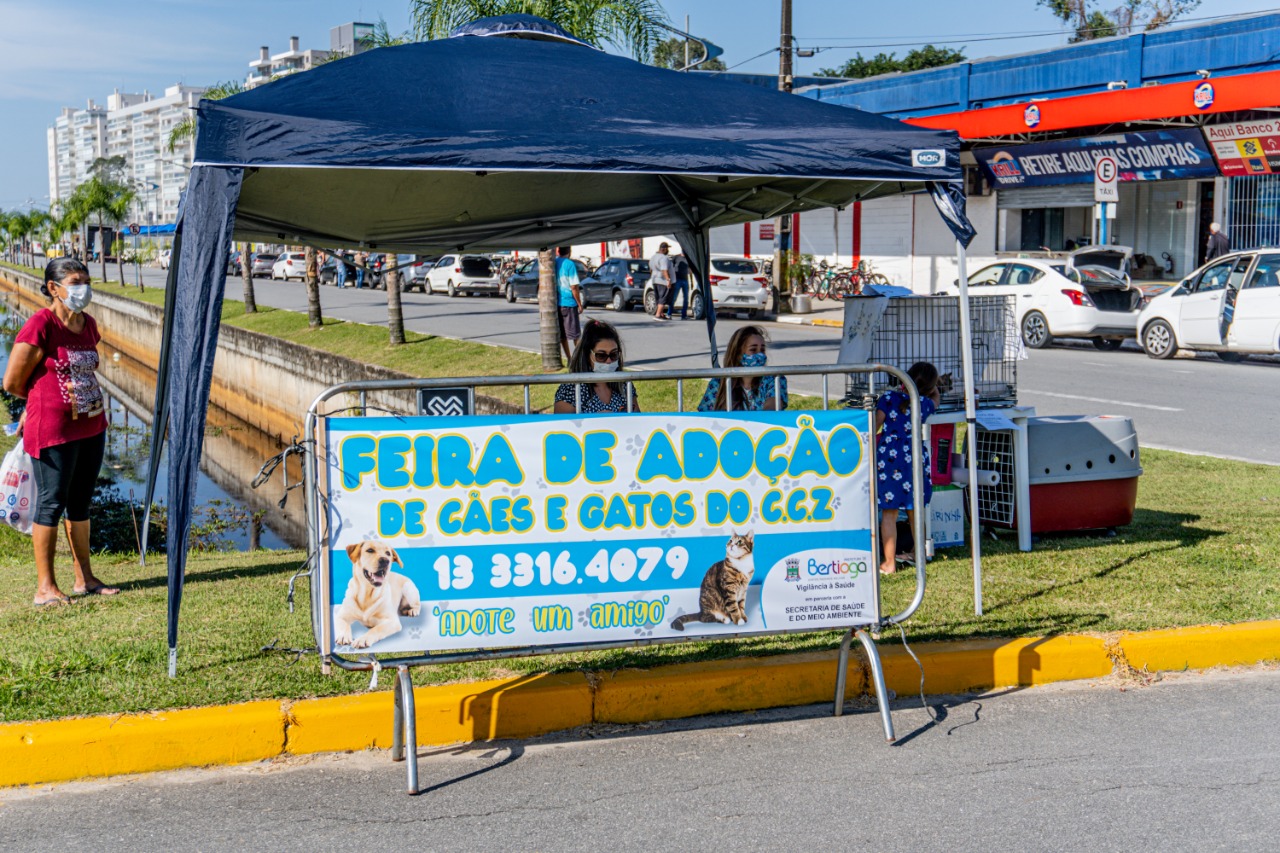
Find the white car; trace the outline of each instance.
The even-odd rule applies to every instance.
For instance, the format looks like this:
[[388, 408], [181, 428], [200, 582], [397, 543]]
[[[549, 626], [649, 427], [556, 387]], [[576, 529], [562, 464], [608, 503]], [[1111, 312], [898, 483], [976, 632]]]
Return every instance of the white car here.
[[444, 292], [452, 298], [460, 293], [499, 295], [501, 288], [498, 266], [486, 255], [459, 255], [451, 254], [441, 257], [426, 275], [426, 288], [429, 293]]
[[[1140, 289], [1130, 283], [1121, 263], [1118, 270], [1112, 262], [1105, 266], [1082, 263], [1088, 257], [1083, 250], [1059, 259], [1021, 258], [1005, 260], [986, 266], [969, 276], [969, 293], [973, 296], [1010, 295], [1015, 297], [1016, 318], [1024, 343], [1034, 349], [1046, 347], [1057, 337], [1089, 339], [1100, 350], [1118, 350], [1125, 338], [1135, 337], [1144, 296]], [[958, 283], [942, 291], [950, 295], [958, 294]]]
[[[711, 269], [709, 278], [712, 300], [715, 310], [720, 311], [736, 310], [748, 312], [755, 318], [767, 312], [771, 293], [769, 279], [763, 272], [758, 261], [744, 257], [715, 255], [710, 259]], [[703, 315], [697, 276], [690, 274], [690, 304], [693, 315], [696, 319], [701, 319]], [[653, 314], [656, 309], [656, 292], [651, 278], [644, 288], [643, 303], [647, 312]]]
[[301, 252], [286, 252], [278, 256], [271, 269], [271, 279], [288, 281], [295, 278], [300, 281], [304, 281], [306, 277], [306, 254]]
[[1139, 315], [1140, 342], [1150, 358], [1170, 359], [1180, 348], [1215, 352], [1225, 361], [1241, 361], [1250, 354], [1280, 354], [1280, 249], [1272, 248], [1232, 253], [1212, 260], [1191, 274], [1178, 285], [1152, 298]]

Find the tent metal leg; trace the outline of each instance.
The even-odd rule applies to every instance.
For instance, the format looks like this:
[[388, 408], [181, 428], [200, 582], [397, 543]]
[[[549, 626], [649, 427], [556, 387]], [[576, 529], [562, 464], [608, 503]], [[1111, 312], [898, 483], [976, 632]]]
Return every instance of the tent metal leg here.
[[862, 644], [867, 655], [887, 743], [892, 743], [896, 741], [889, 705], [888, 691], [885, 682], [881, 662], [874, 641], [868, 632], [859, 628], [855, 633]]

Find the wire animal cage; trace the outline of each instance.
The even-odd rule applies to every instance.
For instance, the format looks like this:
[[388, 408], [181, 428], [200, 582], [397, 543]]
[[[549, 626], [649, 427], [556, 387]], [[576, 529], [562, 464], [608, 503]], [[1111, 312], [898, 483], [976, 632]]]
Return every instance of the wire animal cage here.
[[996, 485], [978, 485], [978, 513], [980, 522], [1010, 528], [1015, 525], [1015, 491], [1014, 438], [1012, 429], [986, 430], [980, 427], [976, 431], [977, 466], [980, 471], [993, 471], [1000, 476]]
[[[905, 371], [917, 361], [930, 361], [942, 375], [940, 411], [956, 411], [964, 408], [960, 329], [959, 296], [931, 296], [878, 299], [853, 298], [847, 301], [844, 335], [840, 357], [841, 363], [884, 363]], [[1014, 299], [1010, 296], [977, 296], [969, 298], [972, 335], [974, 382], [978, 406], [1006, 406], [1016, 403], [1016, 364], [1021, 343], [1016, 323]], [[866, 395], [883, 392], [884, 375], [849, 374], [846, 399], [856, 405]]]

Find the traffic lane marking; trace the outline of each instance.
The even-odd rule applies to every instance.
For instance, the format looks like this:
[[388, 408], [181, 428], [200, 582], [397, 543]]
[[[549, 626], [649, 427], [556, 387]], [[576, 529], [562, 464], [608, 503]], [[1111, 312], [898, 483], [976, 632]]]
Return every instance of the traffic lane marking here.
[[1102, 403], [1110, 405], [1123, 406], [1168, 412], [1181, 412], [1185, 410], [1179, 408], [1101, 398], [1027, 389], [1022, 389], [1022, 393], [1057, 398]]

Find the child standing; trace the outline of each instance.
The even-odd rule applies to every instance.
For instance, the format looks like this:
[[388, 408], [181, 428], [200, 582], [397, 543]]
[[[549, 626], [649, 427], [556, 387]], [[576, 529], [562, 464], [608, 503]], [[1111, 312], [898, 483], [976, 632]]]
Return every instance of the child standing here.
[[[910, 399], [904, 388], [884, 393], [877, 401], [875, 418], [878, 440], [876, 445], [878, 506], [880, 510], [880, 535], [883, 555], [879, 570], [883, 575], [896, 572], [897, 517], [900, 510], [906, 510], [914, 532], [914, 512], [916, 505], [912, 491], [912, 472]], [[920, 399], [920, 419], [922, 425], [936, 410], [940, 401], [938, 386], [939, 373], [933, 364], [921, 361], [912, 365], [907, 372], [917, 388]], [[924, 491], [922, 505], [928, 505], [932, 490], [928, 448], [923, 447]]]

